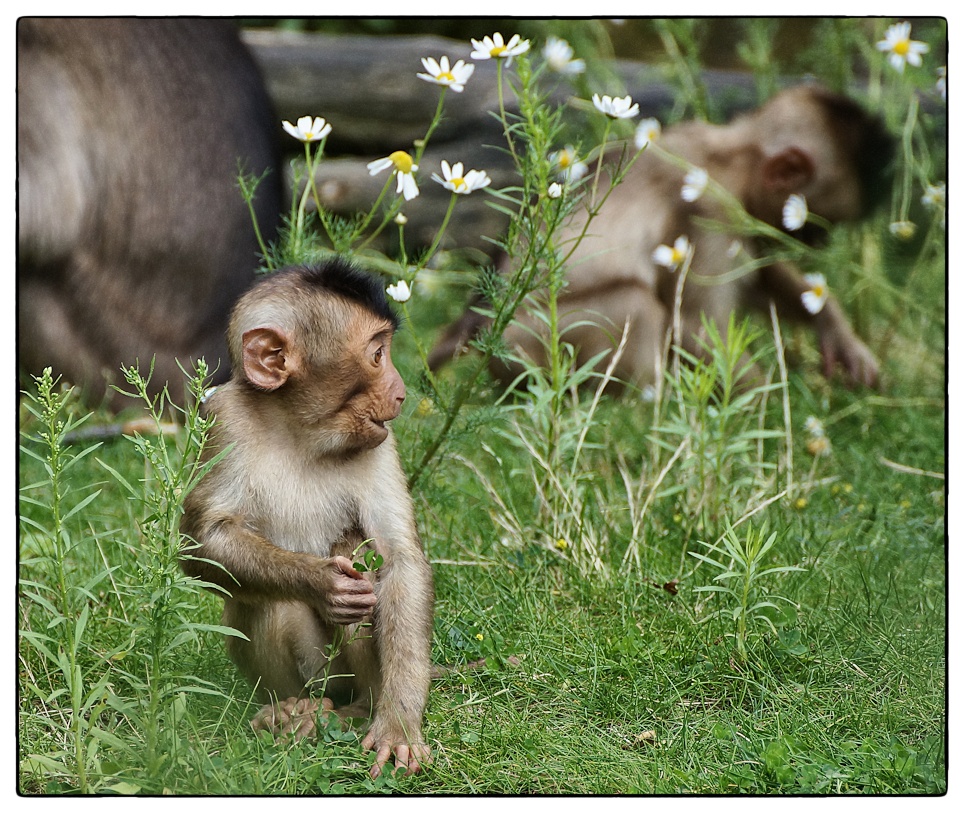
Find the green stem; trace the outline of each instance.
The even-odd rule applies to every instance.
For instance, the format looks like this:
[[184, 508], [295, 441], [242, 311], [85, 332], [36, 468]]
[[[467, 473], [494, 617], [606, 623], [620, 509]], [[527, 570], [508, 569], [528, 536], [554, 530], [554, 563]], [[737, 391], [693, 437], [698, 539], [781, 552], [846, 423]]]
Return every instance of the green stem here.
[[[378, 197], [370, 209], [365, 218], [354, 230], [352, 240], [359, 235], [363, 233], [370, 223], [375, 213], [379, 208], [395, 177], [394, 173], [390, 173]], [[384, 228], [387, 223], [394, 217], [399, 207], [397, 200], [389, 210], [378, 227], [356, 250], [360, 251], [367, 247]]]
[[[445, 443], [461, 409], [474, 392], [479, 378], [488, 365], [492, 357], [492, 350], [487, 350], [479, 358], [474, 368], [447, 407], [445, 420], [442, 427], [422, 456], [408, 482], [409, 488], [413, 489], [427, 470], [428, 465]], [[538, 269], [538, 264], [531, 259], [532, 245], [530, 241], [525, 261], [521, 264], [519, 274], [513, 279], [510, 289], [516, 292], [514, 296], [502, 305], [494, 317], [491, 329], [493, 333], [500, 334], [504, 331], [518, 307], [531, 290], [532, 281]]]
[[500, 121], [501, 121], [508, 145], [513, 158], [514, 163], [518, 166], [518, 157], [515, 148], [510, 129], [506, 116], [504, 100], [503, 75], [503, 60], [499, 59], [497, 62], [497, 83]]
[[[432, 134], [442, 120], [444, 101], [447, 89], [443, 85], [434, 115], [425, 135], [414, 143], [416, 150], [413, 162], [414, 166], [419, 166]], [[379, 225], [364, 241], [357, 249], [359, 251], [364, 250], [381, 232], [396, 215], [401, 208], [401, 200], [396, 200], [385, 215]], [[369, 211], [365, 219], [355, 230], [355, 236], [361, 235], [368, 226], [379, 207], [387, 191], [389, 185], [388, 182]]]
[[326, 139], [322, 139], [313, 159], [310, 152], [310, 143], [305, 142], [306, 160], [306, 165], [308, 169], [308, 177], [306, 185], [306, 190], [310, 188], [318, 212], [323, 210], [316, 184], [315, 177], [315, 169], [323, 153], [325, 143]]
[[309, 142], [305, 142], [305, 163], [308, 176], [297, 207], [294, 236], [294, 250], [295, 256], [300, 256], [304, 233], [304, 225], [308, 198], [314, 188], [314, 166], [311, 155]]
[[[423, 343], [417, 331], [411, 331], [410, 334], [413, 339], [417, 353], [421, 362], [423, 372], [433, 392], [437, 395], [438, 391], [437, 380], [428, 363], [428, 356]], [[407, 303], [402, 303], [402, 307], [406, 322], [411, 324], [411, 320]]]
[[446, 95], [447, 87], [442, 86], [436, 110], [432, 120], [423, 138], [416, 142], [416, 154], [414, 164], [419, 165], [430, 138], [436, 128], [442, 119], [444, 100]]
[[450, 202], [442, 222], [430, 247], [422, 256], [419, 260], [419, 268], [425, 267], [437, 250], [446, 230], [455, 206], [458, 197], [457, 193], [453, 192], [450, 198]]
[[254, 206], [254, 201], [257, 189], [264, 178], [270, 170], [266, 170], [260, 178], [254, 178], [249, 182], [245, 176], [241, 175], [238, 179], [242, 194], [249, 212], [257, 242], [261, 251], [261, 255], [269, 270], [274, 270], [273, 264], [268, 247], [264, 240]]
[[596, 202], [604, 155], [612, 124], [612, 119], [606, 116], [606, 124], [602, 138], [601, 145], [597, 159], [597, 166], [594, 175], [592, 189], [590, 197], [589, 209], [592, 210], [596, 208]]
[[902, 221], [907, 219], [912, 191], [914, 162], [913, 157], [913, 138], [917, 122], [918, 100], [916, 94], [911, 96], [906, 118], [902, 133], [902, 146], [904, 157], [902, 164], [901, 192], [899, 213], [895, 219]]

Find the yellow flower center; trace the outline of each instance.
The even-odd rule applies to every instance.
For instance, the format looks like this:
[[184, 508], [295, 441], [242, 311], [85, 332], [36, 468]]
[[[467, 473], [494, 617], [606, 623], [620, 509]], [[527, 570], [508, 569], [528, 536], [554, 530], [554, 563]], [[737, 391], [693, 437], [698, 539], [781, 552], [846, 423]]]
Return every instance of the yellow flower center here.
[[685, 253], [674, 247], [672, 250], [671, 260], [674, 265], [678, 265], [683, 261], [685, 257]]
[[454, 177], [450, 179], [450, 182], [456, 190], [466, 186], [466, 183], [463, 177]]
[[501, 56], [504, 51], [506, 50], [506, 46], [496, 46], [491, 49], [490, 54], [493, 57], [497, 57]]
[[571, 166], [573, 160], [571, 154], [567, 152], [562, 152], [559, 156], [558, 161], [560, 168], [565, 169]]
[[817, 297], [822, 298], [825, 293], [825, 289], [823, 285], [818, 284], [813, 286], [812, 291]]
[[451, 71], [445, 71], [437, 75], [436, 79], [440, 81], [455, 82], [455, 77]]
[[397, 171], [404, 173], [412, 173], [413, 159], [406, 151], [394, 151], [389, 157]]
[[908, 54], [910, 47], [910, 41], [906, 39], [900, 40], [894, 44], [893, 49], [894, 53], [900, 56], [905, 56]]
[[808, 452], [814, 456], [824, 456], [830, 453], [830, 441], [825, 437], [818, 437], [808, 440], [806, 447]]

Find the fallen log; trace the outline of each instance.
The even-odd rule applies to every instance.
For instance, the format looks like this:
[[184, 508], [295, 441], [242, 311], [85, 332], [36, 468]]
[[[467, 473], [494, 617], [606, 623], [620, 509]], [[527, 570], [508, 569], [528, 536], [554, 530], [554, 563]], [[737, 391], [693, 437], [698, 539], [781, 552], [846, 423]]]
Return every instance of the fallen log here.
[[[332, 126], [324, 159], [315, 176], [323, 206], [336, 214], [345, 215], [368, 209], [385, 183], [385, 175], [370, 177], [366, 163], [397, 150], [413, 150], [414, 140], [422, 138], [435, 112], [440, 89], [418, 78], [423, 57], [469, 60], [470, 43], [430, 35], [378, 37], [337, 35], [271, 30], [247, 30], [242, 34], [261, 69], [279, 117], [293, 122], [302, 115], [323, 116]], [[480, 61], [462, 93], [447, 91], [443, 119], [433, 135], [419, 168], [420, 196], [405, 204], [407, 249], [411, 251], [431, 244], [448, 205], [451, 193], [429, 179], [440, 170], [441, 160], [487, 171], [496, 189], [518, 182], [499, 121], [491, 113], [498, 110], [497, 67], [493, 61]], [[486, 195], [472, 195], [458, 202], [443, 246], [475, 248], [491, 254], [493, 239], [504, 233], [506, 216], [486, 203]], [[664, 121], [674, 112], [677, 96], [657, 67], [619, 59], [613, 68], [632, 98], [640, 105], [640, 118], [654, 116]], [[732, 71], [707, 71], [703, 76], [710, 98], [729, 114], [754, 106], [755, 92], [751, 75]], [[374, 246], [391, 255], [396, 249], [397, 231], [386, 228]], [[570, 96], [563, 81], [551, 97], [551, 103], [564, 104]], [[284, 143], [294, 157], [300, 153], [300, 145], [293, 140]], [[515, 100], [510, 92], [506, 99], [507, 110], [515, 112]]]

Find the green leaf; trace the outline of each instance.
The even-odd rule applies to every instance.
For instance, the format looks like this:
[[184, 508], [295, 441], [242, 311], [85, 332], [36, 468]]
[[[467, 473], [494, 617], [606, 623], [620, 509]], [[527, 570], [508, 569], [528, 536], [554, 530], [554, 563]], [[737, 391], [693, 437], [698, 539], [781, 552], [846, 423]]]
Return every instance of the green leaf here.
[[133, 486], [115, 469], [101, 459], [99, 458], [95, 458], [96, 462], [110, 473], [114, 478], [135, 500], [140, 494], [139, 490]]
[[140, 793], [142, 789], [141, 786], [126, 781], [122, 781], [104, 787], [102, 792], [120, 795], [136, 795]]
[[61, 522], [66, 522], [73, 516], [81, 511], [95, 499], [101, 493], [101, 489], [98, 490], [89, 495], [71, 509], [62, 517]]

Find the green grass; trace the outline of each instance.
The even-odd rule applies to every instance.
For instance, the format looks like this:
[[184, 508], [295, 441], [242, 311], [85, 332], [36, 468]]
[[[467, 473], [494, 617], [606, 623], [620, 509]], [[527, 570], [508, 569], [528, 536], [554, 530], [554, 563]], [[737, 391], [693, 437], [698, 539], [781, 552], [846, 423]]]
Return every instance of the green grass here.
[[[785, 498], [764, 512], [778, 539], [765, 564], [804, 568], [768, 577], [762, 587], [791, 600], [794, 609], [773, 615], [775, 626], [751, 622], [745, 658], [740, 656], [726, 618], [709, 618], [718, 598], [701, 592], [717, 572], [687, 553], [705, 551], [677, 492], [651, 501], [640, 567], [622, 565], [629, 518], [623, 481], [612, 461], [637, 461], [633, 472], [645, 475], [652, 450], [645, 409], [631, 400], [603, 400], [585, 466], [595, 498], [589, 501], [606, 568], [593, 575], [571, 549], [559, 550], [539, 536], [540, 518], [524, 454], [497, 431], [508, 426], [504, 411], [474, 437], [457, 439], [455, 452], [476, 464], [486, 480], [453, 456], [416, 494], [421, 530], [434, 565], [438, 596], [434, 658], [451, 664], [494, 655], [485, 671], [443, 677], [433, 685], [425, 732], [436, 753], [433, 769], [418, 778], [369, 780], [355, 735], [335, 735], [318, 744], [273, 744], [254, 737], [245, 723], [255, 708], [225, 655], [220, 634], [201, 630], [176, 642], [177, 628], [152, 629], [173, 649], [158, 677], [146, 667], [152, 627], [131, 638], [136, 616], [179, 587], [185, 605], [178, 615], [200, 624], [218, 624], [220, 599], [179, 580], [168, 561], [148, 594], [143, 574], [152, 564], [142, 532], [145, 509], [122, 492], [107, 466], [133, 484], [145, 476], [144, 460], [128, 440], [106, 444], [81, 459], [66, 473], [62, 514], [99, 489], [97, 497], [64, 523], [70, 539], [58, 556], [30, 524], [51, 525], [49, 484], [28, 492], [38, 502], [22, 505], [21, 582], [51, 585], [62, 565], [68, 613], [21, 594], [21, 629], [48, 637], [47, 654], [25, 634], [20, 639], [21, 791], [32, 794], [78, 790], [77, 753], [84, 754], [86, 790], [157, 793], [311, 793], [319, 791], [437, 793], [939, 793], [945, 788], [945, 613], [944, 494], [941, 480], [885, 466], [882, 458], [931, 473], [944, 469], [944, 410], [940, 389], [908, 391], [897, 384], [884, 395], [850, 392], [797, 372], [789, 380], [795, 423], [821, 402], [834, 454], [819, 461], [803, 504]], [[77, 706], [55, 656], [69, 651], [76, 634]], [[501, 495], [528, 537], [510, 536], [486, 485]], [[147, 758], [144, 714], [151, 709], [157, 720], [155, 765]], [[21, 483], [45, 482], [40, 461], [23, 456]], [[797, 483], [809, 483], [811, 460], [796, 437]], [[397, 423], [402, 445], [421, 419], [411, 411]], [[144, 683], [159, 685], [156, 708], [148, 704]], [[37, 419], [24, 417], [24, 431], [37, 433]], [[898, 381], [904, 368], [892, 362], [890, 370]]]
[[[805, 331], [783, 329], [790, 374], [783, 377], [769, 325], [762, 321], [714, 346], [715, 366], [681, 372], [658, 403], [569, 392], [576, 372], [558, 351], [530, 394], [502, 400], [469, 357], [434, 380], [424, 375], [420, 354], [466, 301], [464, 287], [417, 294], [407, 304], [394, 359], [410, 389], [405, 409], [395, 426], [404, 465], [415, 477], [415, 510], [437, 584], [434, 660], [453, 665], [487, 656], [485, 669], [441, 677], [432, 686], [424, 732], [436, 760], [420, 777], [370, 779], [356, 732], [329, 728], [317, 742], [272, 742], [247, 726], [257, 707], [224, 652], [219, 598], [178, 569], [180, 497], [201, 472], [195, 464], [205, 425], [190, 409], [174, 437], [120, 439], [95, 447], [61, 442], [86, 411], [48, 380], [23, 397], [21, 408], [19, 594], [19, 790], [28, 795], [60, 793], [227, 794], [401, 793], [420, 794], [940, 794], [946, 789], [945, 321], [944, 235], [925, 212], [915, 241], [896, 242], [887, 223], [904, 217], [924, 182], [940, 175], [924, 135], [904, 140], [895, 209], [864, 226], [838, 229], [826, 250], [806, 255], [809, 270], [824, 270], [864, 338], [883, 357], [882, 391], [850, 390], [820, 378], [813, 338]], [[539, 190], [549, 178], [536, 159], [518, 201], [525, 211], [506, 243], [525, 255], [525, 267], [560, 281], [551, 238], [536, 253], [524, 250], [550, 232], [557, 212]], [[544, 114], [523, 57], [518, 63], [531, 104], [527, 117], [511, 124], [516, 146], [548, 142], [558, 120]], [[742, 342], [759, 355], [772, 383], [745, 400], [725, 385]], [[882, 96], [893, 128], [916, 121], [907, 84]], [[821, 420], [833, 452], [817, 458], [807, 452], [807, 417]], [[680, 40], [679, 83], [698, 62], [686, 37]], [[490, 290], [503, 304], [526, 292], [518, 280]], [[689, 37], [690, 27], [668, 26], [665, 36]], [[840, 30], [867, 39], [857, 23]], [[875, 89], [890, 82], [876, 66]], [[482, 349], [500, 351], [494, 337]]]

